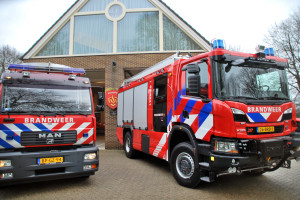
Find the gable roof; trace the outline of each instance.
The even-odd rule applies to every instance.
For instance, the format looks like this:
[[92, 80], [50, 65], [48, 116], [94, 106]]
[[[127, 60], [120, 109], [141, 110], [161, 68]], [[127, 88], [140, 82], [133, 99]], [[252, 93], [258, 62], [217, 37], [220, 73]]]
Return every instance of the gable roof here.
[[[74, 14], [88, 1], [86, 0], [78, 0], [50, 27], [41, 37], [40, 37], [36, 43], [34, 43], [32, 47], [23, 55], [21, 59], [29, 59], [33, 57], [49, 40], [51, 38], [69, 21], [73, 14]], [[178, 25], [181, 29], [186, 31], [190, 36], [193, 40], [198, 41], [198, 42], [203, 49], [205, 51], [209, 51], [211, 47], [209, 41], [207, 40], [189, 24], [183, 19], [173, 10], [164, 2], [161, 0], [149, 0], [154, 6], [160, 9], [163, 13], [165, 15], [168, 17]], [[68, 55], [64, 55], [63, 57], [67, 56]]]

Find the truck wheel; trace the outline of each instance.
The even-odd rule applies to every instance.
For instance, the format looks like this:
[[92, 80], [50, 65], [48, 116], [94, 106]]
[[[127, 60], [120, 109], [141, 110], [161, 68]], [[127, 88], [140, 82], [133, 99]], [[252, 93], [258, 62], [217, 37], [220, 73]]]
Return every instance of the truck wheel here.
[[176, 181], [181, 185], [186, 187], [193, 188], [197, 186], [200, 182], [200, 171], [196, 170], [196, 165], [194, 157], [192, 145], [188, 143], [184, 142], [175, 146], [171, 154], [171, 160], [170, 165], [172, 173]]
[[124, 139], [124, 143], [123, 147], [126, 155], [128, 158], [134, 158], [136, 152], [135, 151], [133, 148], [133, 140], [131, 135], [130, 132], [126, 132]]

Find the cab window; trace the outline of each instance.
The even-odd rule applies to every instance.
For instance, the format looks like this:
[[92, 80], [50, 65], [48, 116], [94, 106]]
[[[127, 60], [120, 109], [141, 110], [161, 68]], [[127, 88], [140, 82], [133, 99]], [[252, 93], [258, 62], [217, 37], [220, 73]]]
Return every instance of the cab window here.
[[[200, 69], [199, 76], [200, 74], [200, 80], [201, 86], [200, 97], [204, 97], [208, 98], [208, 66], [206, 62], [201, 62], [203, 63], [199, 63], [198, 65]], [[186, 71], [186, 95], [190, 95], [189, 91], [188, 78], [189, 76], [194, 75], [187, 72], [189, 71]]]

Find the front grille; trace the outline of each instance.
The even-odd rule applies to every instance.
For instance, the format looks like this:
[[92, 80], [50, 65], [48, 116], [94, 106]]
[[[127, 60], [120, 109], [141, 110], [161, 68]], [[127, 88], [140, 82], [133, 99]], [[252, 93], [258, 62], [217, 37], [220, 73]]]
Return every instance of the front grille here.
[[274, 132], [268, 132], [258, 133], [257, 130], [258, 127], [247, 127], [246, 130], [248, 135], [260, 135], [269, 134], [282, 133], [284, 129], [284, 126], [275, 126], [274, 129], [275, 129]]
[[77, 132], [75, 131], [63, 131], [47, 132], [41, 131], [43, 132], [22, 132], [21, 135], [21, 145], [24, 146], [30, 146], [45, 145], [64, 144], [72, 144], [76, 142], [77, 138]]

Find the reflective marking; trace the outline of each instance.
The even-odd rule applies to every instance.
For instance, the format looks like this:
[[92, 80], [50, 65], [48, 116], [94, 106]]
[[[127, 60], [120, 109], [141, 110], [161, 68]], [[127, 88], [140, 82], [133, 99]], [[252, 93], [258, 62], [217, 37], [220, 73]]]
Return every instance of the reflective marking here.
[[201, 139], [203, 139], [208, 132], [209, 131], [210, 131], [213, 126], [213, 116], [214, 115], [210, 114], [209, 115], [199, 128], [196, 133], [195, 136], [196, 134], [196, 138]]

